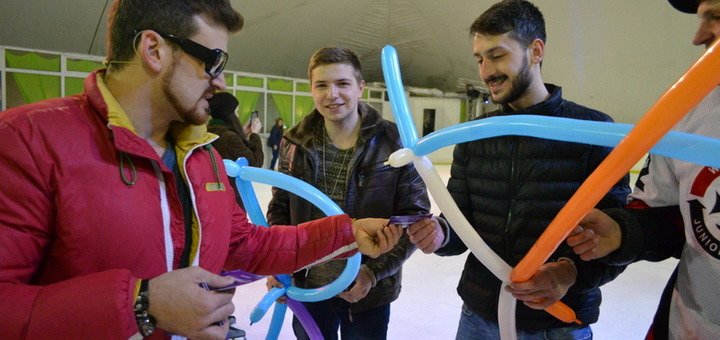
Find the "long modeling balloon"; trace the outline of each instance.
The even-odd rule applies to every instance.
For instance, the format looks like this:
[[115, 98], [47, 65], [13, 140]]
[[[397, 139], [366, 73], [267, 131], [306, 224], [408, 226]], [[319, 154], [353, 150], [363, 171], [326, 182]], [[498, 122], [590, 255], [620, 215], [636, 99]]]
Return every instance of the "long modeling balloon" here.
[[[240, 158], [234, 162], [229, 160], [223, 160], [228, 176], [235, 177], [237, 186], [249, 217], [255, 224], [269, 226], [260, 207], [250, 180], [275, 186], [293, 193], [307, 200], [316, 206], [327, 215], [343, 214], [342, 210], [331, 200], [320, 191], [304, 182], [289, 176], [273, 171], [249, 167], [246, 158]], [[345, 269], [336, 280], [325, 286], [314, 289], [303, 289], [292, 286], [290, 276], [286, 274], [277, 275], [276, 278], [283, 283], [284, 288], [275, 288], [265, 295], [251, 313], [250, 317], [251, 323], [259, 321], [265, 314], [274, 301], [282, 295], [288, 295], [288, 301], [294, 300], [303, 301], [318, 301], [327, 299], [340, 293], [351, 284], [359, 270], [361, 257], [359, 253], [349, 258]], [[274, 313], [266, 339], [277, 339], [279, 335], [286, 310], [286, 306], [282, 304], [276, 304]], [[302, 324], [310, 334], [317, 330], [317, 326], [309, 316], [304, 316], [305, 320]]]
[[323, 337], [317, 325], [313, 320], [311, 316], [303, 304], [292, 299], [288, 299], [287, 302], [288, 307], [290, 308], [298, 319], [305, 330], [307, 334], [311, 340], [322, 340]]
[[[271, 185], [288, 191], [305, 199], [316, 206], [326, 215], [336, 215], [344, 213], [333, 201], [320, 191], [307, 183], [298, 179], [276, 171], [246, 166], [243, 167], [237, 166], [237, 178], [247, 181], [251, 181]], [[325, 286], [313, 289], [303, 289], [295, 287], [288, 287], [287, 291], [287, 295], [295, 300], [313, 302], [324, 300], [339, 294], [353, 282], [360, 268], [361, 254], [357, 253], [348, 259], [346, 267], [337, 279]], [[233, 167], [231, 162], [225, 160], [226, 167]], [[235, 170], [228, 170], [228, 174], [235, 173]]]
[[401, 79], [401, 73], [399, 67], [399, 61], [394, 47], [387, 45], [382, 49], [381, 59], [383, 72], [391, 104], [401, 138], [403, 146], [407, 147], [411, 147], [416, 144], [418, 139], [416, 129], [409, 113], [410, 112]]
[[[509, 115], [492, 117], [467, 122], [448, 127], [434, 132], [422, 138], [412, 147], [414, 155], [426, 155], [443, 147], [485, 138], [512, 135], [519, 135], [570, 142], [615, 147], [632, 129], [634, 125], [532, 115]], [[707, 150], [715, 150], [720, 149], [720, 140], [708, 137], [680, 132], [670, 131], [650, 151], [651, 153], [686, 161], [720, 168], [720, 153], [708, 153]]]
[[[631, 169], [634, 164], [665, 134], [712, 90], [720, 84], [720, 48], [718, 39], [706, 52], [651, 108], [641, 119], [635, 127], [584, 182], [547, 228], [530, 250], [514, 269], [511, 277], [514, 282], [527, 281], [548, 258], [577, 225], [581, 218], [589, 212], [612, 186]], [[713, 152], [706, 152], [702, 156], [707, 156]]]

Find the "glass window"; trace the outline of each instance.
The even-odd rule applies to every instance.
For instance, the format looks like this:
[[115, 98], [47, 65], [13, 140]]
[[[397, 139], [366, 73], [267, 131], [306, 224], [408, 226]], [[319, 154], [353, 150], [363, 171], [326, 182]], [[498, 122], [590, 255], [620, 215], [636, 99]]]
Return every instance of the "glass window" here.
[[299, 92], [307, 92], [307, 93], [311, 92], [311, 87], [310, 83], [300, 82], [296, 82], [296, 91]]
[[103, 68], [105, 66], [101, 62], [97, 61], [80, 59], [66, 58], [66, 65], [67, 71], [84, 72], [89, 73], [97, 69]]
[[44, 99], [60, 97], [60, 76], [48, 75], [31, 74], [15, 72], [8, 72], [7, 91], [7, 107], [14, 107], [29, 103], [37, 102]]
[[65, 91], [64, 96], [79, 94], [83, 92], [84, 88], [84, 78], [65, 77]]
[[7, 49], [5, 53], [6, 61], [6, 66], [10, 68], [44, 71], [59, 72], [61, 71], [60, 55], [53, 54], [34, 52], [20, 51]]
[[268, 90], [280, 91], [287, 92], [293, 92], [293, 82], [292, 80], [273, 78], [268, 78]]
[[264, 88], [264, 79], [262, 78], [247, 76], [238, 76], [237, 79], [237, 86], [246, 86], [251, 87]]

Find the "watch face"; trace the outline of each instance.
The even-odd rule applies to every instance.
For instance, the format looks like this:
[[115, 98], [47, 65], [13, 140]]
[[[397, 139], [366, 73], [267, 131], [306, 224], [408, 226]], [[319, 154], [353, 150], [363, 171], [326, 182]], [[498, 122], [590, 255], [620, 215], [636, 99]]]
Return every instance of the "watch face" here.
[[147, 283], [143, 282], [139, 293], [135, 301], [134, 309], [136, 320], [140, 334], [144, 337], [148, 336], [154, 332], [155, 328], [155, 324], [156, 320], [147, 312], [149, 304], [149, 300], [147, 287]]
[[154, 332], [155, 328], [154, 324], [149, 320], [146, 322], [142, 323], [139, 327], [140, 331], [143, 336], [148, 336], [152, 334]]

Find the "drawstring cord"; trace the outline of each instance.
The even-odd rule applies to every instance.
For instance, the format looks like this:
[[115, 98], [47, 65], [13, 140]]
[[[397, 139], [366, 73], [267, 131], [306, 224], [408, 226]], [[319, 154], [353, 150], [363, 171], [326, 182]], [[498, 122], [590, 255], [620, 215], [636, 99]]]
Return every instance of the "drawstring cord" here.
[[[137, 173], [131, 158], [127, 153], [118, 150], [119, 156], [119, 162], [120, 160], [119, 168], [120, 176], [122, 180], [126, 185], [130, 186], [134, 185], [137, 179]], [[124, 169], [125, 161], [126, 159], [129, 164], [131, 178], [129, 179], [126, 177]]]
[[212, 152], [212, 146], [211, 144], [207, 144], [206, 146], [205, 144], [205, 148], [209, 154], [210, 159], [212, 164], [214, 175], [215, 175], [216, 183], [221, 183], [221, 181], [219, 175], [219, 169], [216, 162], [215, 158]]
[[[118, 150], [119, 156], [119, 168], [120, 176], [122, 180], [126, 185], [131, 186], [135, 184], [137, 180], [137, 175], [136, 170], [131, 158], [127, 153]], [[219, 169], [216, 162], [214, 155], [212, 153], [212, 146], [209, 144], [205, 146], [205, 147], [209, 154], [212, 165], [214, 175], [217, 183], [222, 183], [219, 175]], [[126, 161], [129, 165], [130, 173], [130, 178], [128, 178], [124, 170]]]

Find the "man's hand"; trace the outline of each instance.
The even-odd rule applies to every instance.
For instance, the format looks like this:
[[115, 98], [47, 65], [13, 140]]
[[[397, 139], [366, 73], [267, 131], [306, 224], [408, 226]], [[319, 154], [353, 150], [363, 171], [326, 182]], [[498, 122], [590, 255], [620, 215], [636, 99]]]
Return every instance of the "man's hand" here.
[[359, 271], [354, 284], [349, 290], [342, 292], [337, 296], [351, 303], [355, 303], [366, 296], [372, 287], [372, 279], [369, 274], [365, 269], [361, 268]]
[[234, 289], [219, 291], [207, 291], [199, 285], [204, 282], [210, 287], [220, 287], [229, 285], [235, 282], [233, 278], [216, 275], [199, 267], [188, 267], [163, 274], [149, 281], [149, 305], [148, 312], [157, 320], [157, 327], [174, 334], [196, 339], [225, 339], [228, 331], [229, 323], [225, 321], [222, 326], [213, 325], [218, 322], [227, 320], [234, 310], [232, 300]]
[[535, 309], [543, 309], [553, 304], [561, 299], [575, 282], [577, 273], [573, 264], [569, 261], [561, 260], [560, 261], [547, 263], [541, 266], [535, 274], [528, 281], [508, 284], [505, 289], [512, 294], [516, 299], [521, 300], [529, 307]]
[[[267, 276], [266, 285], [266, 286], [268, 290], [269, 291], [274, 288], [283, 288], [284, 286], [282, 283], [273, 276]], [[281, 303], [285, 304], [286, 302], [287, 296], [283, 295], [276, 300], [277, 303]]]
[[374, 258], [392, 249], [397, 243], [402, 233], [402, 229], [397, 226], [391, 226], [387, 225], [388, 219], [367, 218], [365, 219], [353, 220], [352, 224], [352, 228], [358, 247], [358, 251], [364, 254]]
[[434, 215], [430, 218], [424, 219], [413, 224], [408, 227], [407, 232], [410, 241], [419, 249], [428, 254], [432, 253], [438, 249], [442, 244], [445, 238], [442, 228]]
[[587, 261], [606, 256], [619, 248], [621, 243], [622, 235], [619, 225], [609, 216], [597, 209], [593, 209], [578, 223], [581, 225], [577, 227], [566, 240], [567, 244], [572, 247], [574, 252], [579, 255], [581, 259]]

